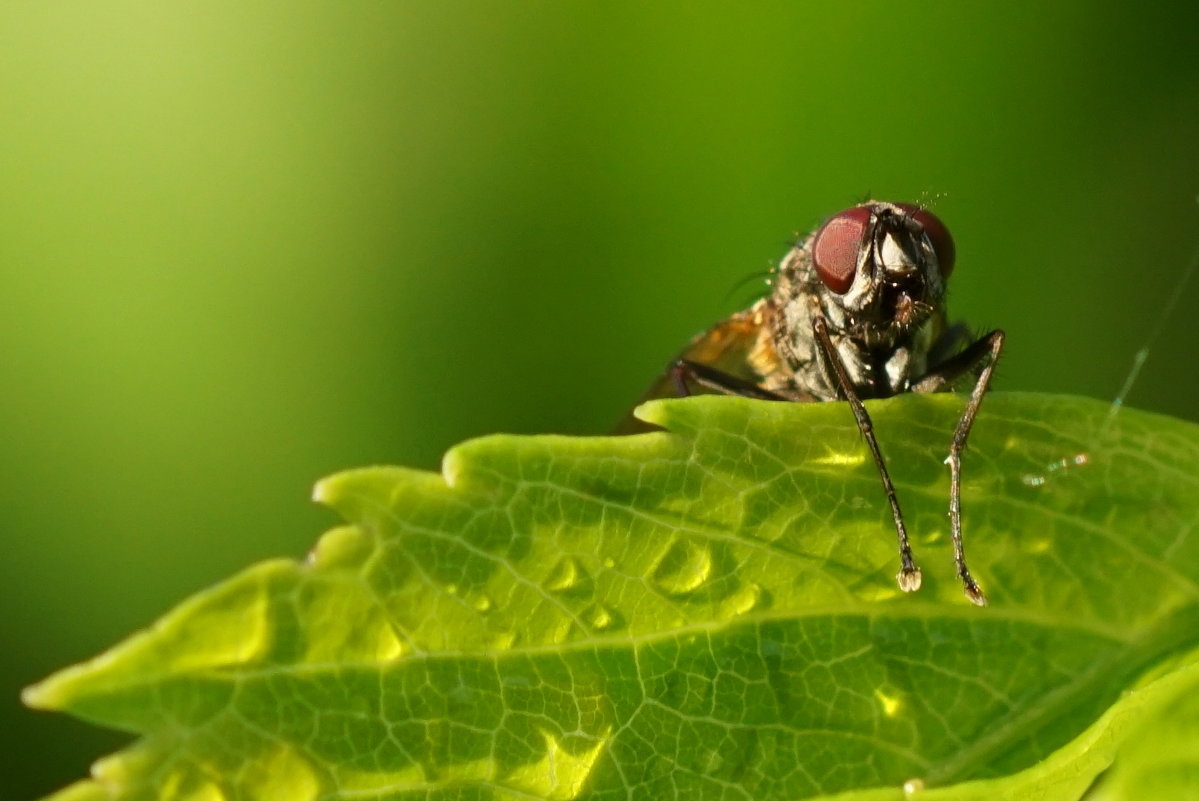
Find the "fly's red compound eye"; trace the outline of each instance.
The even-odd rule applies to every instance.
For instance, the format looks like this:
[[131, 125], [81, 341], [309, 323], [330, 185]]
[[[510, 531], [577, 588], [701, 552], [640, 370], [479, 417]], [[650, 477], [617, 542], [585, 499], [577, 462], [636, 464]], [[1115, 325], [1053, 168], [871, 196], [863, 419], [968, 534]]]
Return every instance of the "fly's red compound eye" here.
[[849, 290], [856, 274], [858, 261], [871, 216], [870, 207], [860, 206], [840, 212], [825, 222], [817, 234], [813, 244], [812, 257], [816, 273], [828, 289], [837, 294], [843, 294]]
[[942, 278], [947, 278], [953, 269], [955, 258], [955, 247], [953, 239], [944, 223], [930, 211], [911, 204], [895, 204], [906, 212], [914, 220], [922, 226], [936, 254]]

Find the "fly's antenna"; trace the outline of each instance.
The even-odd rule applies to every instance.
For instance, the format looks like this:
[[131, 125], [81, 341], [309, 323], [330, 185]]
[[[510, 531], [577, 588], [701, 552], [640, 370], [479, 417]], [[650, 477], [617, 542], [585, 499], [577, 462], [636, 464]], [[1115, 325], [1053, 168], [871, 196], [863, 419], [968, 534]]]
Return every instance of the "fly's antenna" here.
[[938, 203], [949, 196], [949, 192], [929, 192], [927, 190], [921, 193], [919, 200], [915, 204], [922, 209], [932, 210]]

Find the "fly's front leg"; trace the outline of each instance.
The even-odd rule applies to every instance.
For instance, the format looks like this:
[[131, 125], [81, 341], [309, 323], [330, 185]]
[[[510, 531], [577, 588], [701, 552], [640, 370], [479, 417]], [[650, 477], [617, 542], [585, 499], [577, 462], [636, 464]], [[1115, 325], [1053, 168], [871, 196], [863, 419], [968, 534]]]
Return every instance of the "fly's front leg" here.
[[971, 345], [963, 351], [932, 370], [912, 386], [912, 391], [925, 393], [941, 391], [949, 388], [964, 375], [978, 370], [978, 375], [969, 400], [957, 425], [946, 461], [951, 470], [950, 503], [949, 513], [956, 571], [962, 582], [964, 594], [974, 603], [981, 606], [986, 605], [986, 597], [969, 572], [962, 544], [961, 509], [961, 454], [965, 450], [968, 436], [991, 380], [995, 365], [1001, 353], [1005, 337], [1003, 330], [994, 330]]
[[847, 371], [828, 333], [826, 321], [821, 317], [816, 317], [813, 322], [813, 329], [825, 362], [832, 370], [842, 393], [850, 405], [861, 433], [871, 452], [879, 472], [882, 484], [890, 505], [897, 534], [901, 565], [901, 569], [896, 578], [901, 589], [906, 592], [918, 590], [921, 584], [921, 573], [914, 561], [908, 536], [897, 496], [873, 431], [872, 422], [862, 402], [855, 392]]
[[688, 381], [703, 388], [722, 393], [764, 400], [785, 401], [790, 399], [765, 389], [750, 381], [736, 377], [706, 365], [681, 359], [673, 364], [670, 370], [671, 377], [677, 394], [681, 397], [687, 397], [692, 394]]

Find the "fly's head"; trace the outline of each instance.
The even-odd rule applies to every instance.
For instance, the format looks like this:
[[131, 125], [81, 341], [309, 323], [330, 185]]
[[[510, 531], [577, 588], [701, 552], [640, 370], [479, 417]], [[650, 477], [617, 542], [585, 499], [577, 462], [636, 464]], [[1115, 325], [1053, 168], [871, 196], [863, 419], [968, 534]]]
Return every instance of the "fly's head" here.
[[871, 348], [891, 347], [924, 323], [939, 309], [954, 262], [954, 243], [945, 225], [930, 211], [911, 204], [870, 201], [838, 213], [825, 222], [799, 249], [796, 260], [808, 268], [807, 294], [815, 295], [830, 326]]

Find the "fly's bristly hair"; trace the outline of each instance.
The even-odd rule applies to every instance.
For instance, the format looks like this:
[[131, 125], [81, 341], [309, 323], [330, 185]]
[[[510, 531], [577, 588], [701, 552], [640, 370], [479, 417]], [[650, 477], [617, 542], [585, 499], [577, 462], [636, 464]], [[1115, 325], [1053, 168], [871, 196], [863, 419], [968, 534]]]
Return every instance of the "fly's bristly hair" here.
[[776, 268], [772, 265], [766, 269], [755, 271], [744, 276], [735, 282], [725, 294], [723, 299], [727, 301], [732, 298], [734, 294], [747, 285], [755, 281], [761, 281], [761, 286], [753, 292], [752, 300], [756, 302], [769, 294], [772, 288], [772, 278]]

